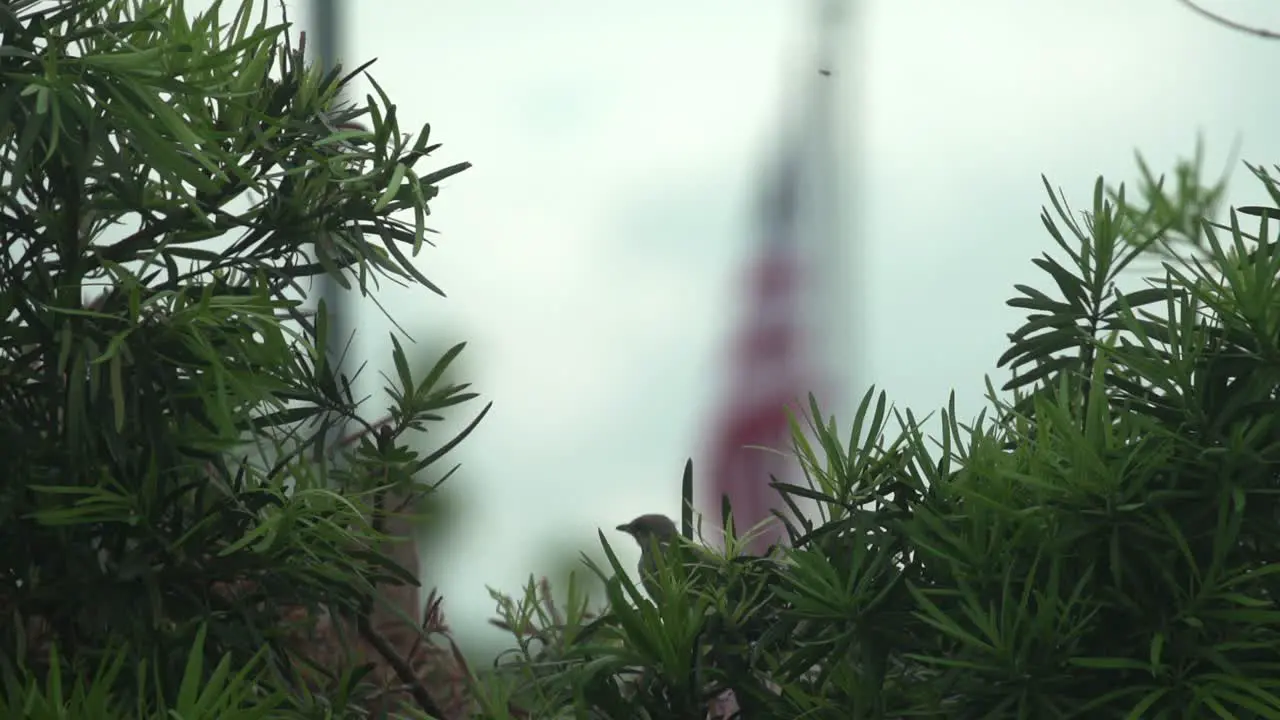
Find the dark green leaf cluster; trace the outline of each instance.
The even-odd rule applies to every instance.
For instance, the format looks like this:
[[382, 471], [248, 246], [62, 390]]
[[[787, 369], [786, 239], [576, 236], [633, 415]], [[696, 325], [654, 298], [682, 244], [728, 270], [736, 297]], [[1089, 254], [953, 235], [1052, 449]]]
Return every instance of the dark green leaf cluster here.
[[[440, 182], [466, 165], [423, 172], [415, 168], [434, 150], [426, 126], [415, 136], [400, 132], [394, 107], [380, 90], [354, 106], [338, 103], [364, 69], [321, 71], [288, 42], [287, 26], [268, 23], [265, 4], [219, 2], [193, 18], [177, 0], [79, 0], [5, 3], [0, 9], [0, 413], [0, 672], [12, 686], [63, 674], [67, 688], [123, 657], [110, 679], [126, 707], [182, 707], [199, 682], [227, 681], [226, 668], [254, 667], [247, 699], [268, 685], [334, 708], [332, 698], [310, 697], [298, 678], [310, 659], [291, 642], [295, 610], [341, 618], [367, 615], [377, 586], [416, 584], [416, 578], [384, 555], [382, 523], [429, 489], [414, 484], [421, 471], [440, 462], [462, 436], [423, 456], [406, 445], [407, 432], [423, 430], [475, 394], [442, 378], [462, 346], [450, 350], [426, 377], [415, 381], [397, 342], [391, 414], [375, 424], [362, 418], [348, 378], [335, 372], [326, 308], [305, 309], [306, 283], [324, 274], [362, 292], [381, 278], [435, 289], [410, 260], [426, 241], [428, 205]], [[193, 645], [208, 658], [191, 676]], [[354, 426], [354, 436], [336, 439], [334, 425]]]
[[[230, 654], [225, 656], [207, 673], [204, 666], [205, 635], [203, 628], [197, 635], [189, 653], [180, 686], [170, 702], [162, 688], [155, 687], [150, 676], [140, 673], [135, 704], [124, 703], [112, 691], [132, 657], [126, 648], [117, 648], [106, 654], [93, 674], [65, 677], [61, 662], [52, 663], [45, 678], [39, 679], [29, 672], [23, 677], [7, 672], [0, 696], [0, 718], [19, 720], [62, 720], [66, 718], [91, 718], [95, 720], [123, 720], [166, 717], [157, 708], [168, 707], [177, 717], [213, 720], [254, 720], [279, 716], [285, 705], [283, 694], [278, 691], [263, 693], [258, 679], [263, 669], [263, 655], [252, 658], [247, 664], [233, 668]], [[57, 653], [55, 646], [51, 652], [56, 661]]]
[[[869, 391], [845, 433], [813, 403], [807, 424], [794, 425], [795, 448], [807, 482], [773, 484], [801, 519], [786, 519], [790, 543], [764, 557], [736, 557], [733, 533], [723, 556], [671, 553], [653, 598], [644, 597], [609, 551], [608, 610], [597, 619], [580, 614], [537, 629], [553, 639], [500, 664], [488, 691], [540, 717], [696, 718], [730, 691], [742, 718], [1280, 718], [1280, 280], [1280, 245], [1271, 239], [1276, 223], [1232, 214], [1230, 224], [1178, 222], [1190, 211], [1210, 213], [1218, 193], [1182, 176], [1173, 199], [1148, 175], [1135, 204], [1097, 182], [1090, 211], [1076, 216], [1054, 192], [1043, 223], [1060, 251], [1033, 260], [1044, 275], [1040, 286], [1020, 285], [1010, 304], [1029, 313], [1000, 362], [1015, 374], [1002, 393], [989, 386], [989, 408], [971, 423], [960, 422], [953, 401], [933, 419], [890, 408], [884, 395]], [[542, 620], [526, 603], [507, 610], [535, 625]], [[1133, 276], [1138, 258], [1159, 260], [1158, 270]], [[1266, 172], [1256, 172], [1280, 207], [1280, 192]], [[490, 717], [507, 717], [504, 703], [490, 703]]]

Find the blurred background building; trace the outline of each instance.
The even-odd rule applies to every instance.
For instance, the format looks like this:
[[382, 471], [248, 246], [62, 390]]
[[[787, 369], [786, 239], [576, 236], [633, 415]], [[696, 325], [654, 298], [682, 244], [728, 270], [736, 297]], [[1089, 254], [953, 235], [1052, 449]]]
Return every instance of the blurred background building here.
[[[442, 165], [466, 159], [475, 167], [450, 181], [432, 207], [438, 246], [421, 255], [421, 267], [450, 297], [389, 287], [380, 299], [412, 334], [426, 362], [449, 342], [469, 341], [460, 373], [495, 403], [494, 411], [459, 454], [466, 466], [446, 485], [447, 521], [424, 548], [425, 581], [440, 587], [462, 643], [496, 647], [501, 638], [484, 624], [494, 608], [485, 586], [513, 592], [530, 574], [560, 573], [599, 546], [596, 534], [645, 511], [678, 516], [683, 459], [703, 453], [731, 388], [734, 339], [746, 324], [747, 276], [767, 234], [761, 212], [768, 179], [783, 177], [788, 144], [801, 137], [817, 79], [843, 98], [831, 124], [831, 164], [845, 174], [831, 205], [847, 213], [837, 224], [845, 239], [818, 263], [857, 286], [824, 296], [812, 332], [849, 352], [824, 355], [838, 381], [827, 405], [843, 417], [872, 382], [898, 405], [926, 413], [943, 405], [954, 388], [962, 416], [982, 408], [983, 384], [1019, 314], [1003, 305], [1014, 282], [1039, 281], [1029, 259], [1051, 248], [1037, 215], [1044, 199], [1041, 173], [1083, 208], [1099, 173], [1114, 183], [1135, 179], [1134, 151], [1162, 170], [1205, 140], [1209, 175], [1220, 171], [1238, 140], [1241, 159], [1266, 164], [1280, 156], [1280, 141], [1270, 127], [1280, 101], [1262, 89], [1280, 46], [1213, 26], [1173, 0], [928, 3], [924, 0], [862, 0], [827, 38], [839, 52], [830, 68], [820, 67], [813, 7], [794, 0], [657, 0], [636, 4], [565, 0], [339, 0], [343, 54], [351, 65], [377, 57], [372, 73], [397, 104], [403, 126], [430, 122]], [[360, 356], [374, 364], [390, 362], [389, 324], [371, 303], [357, 308]], [[1280, 29], [1280, 5], [1262, 0], [1205, 0], [1205, 7], [1251, 24]], [[1239, 162], [1231, 167], [1231, 202], [1266, 202]], [[289, 0], [290, 19], [308, 29], [316, 18], [308, 0]], [[633, 547], [617, 543], [625, 565]], [[369, 393], [381, 383], [368, 372]]]

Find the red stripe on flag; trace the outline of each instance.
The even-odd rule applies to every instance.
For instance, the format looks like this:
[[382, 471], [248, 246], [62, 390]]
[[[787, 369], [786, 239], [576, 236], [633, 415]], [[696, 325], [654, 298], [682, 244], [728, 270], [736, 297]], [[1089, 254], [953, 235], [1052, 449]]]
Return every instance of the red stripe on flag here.
[[[721, 497], [729, 497], [738, 533], [747, 530], [770, 518], [772, 509], [783, 507], [777, 492], [768, 486], [772, 476], [781, 480], [792, 463], [788, 407], [805, 396], [805, 377], [799, 318], [799, 277], [794, 245], [784, 236], [792, 229], [784, 226], [774, 228], [781, 236], [766, 244], [750, 279], [747, 320], [735, 345], [729, 400], [712, 440], [710, 464], [711, 493], [717, 517]], [[782, 527], [775, 520], [751, 547], [756, 553], [782, 539]]]

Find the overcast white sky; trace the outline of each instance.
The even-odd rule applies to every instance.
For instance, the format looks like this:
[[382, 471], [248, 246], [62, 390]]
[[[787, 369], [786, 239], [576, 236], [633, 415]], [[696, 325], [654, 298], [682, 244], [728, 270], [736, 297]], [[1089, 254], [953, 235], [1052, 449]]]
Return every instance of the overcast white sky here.
[[[455, 625], [467, 636], [493, 611], [484, 585], [511, 590], [565, 551], [593, 547], [596, 527], [610, 528], [644, 511], [678, 512], [680, 468], [697, 443], [712, 409], [752, 231], [754, 192], [795, 94], [789, 86], [809, 77], [810, 12], [802, 0], [651, 0], [641, 3], [562, 0], [351, 0], [348, 64], [378, 58], [372, 72], [397, 104], [404, 127], [430, 122], [444, 162], [468, 160], [476, 167], [449, 182], [431, 208], [440, 243], [421, 258], [422, 269], [450, 295], [444, 301], [424, 291], [389, 292], [382, 299], [417, 339], [469, 340], [465, 376], [496, 404], [490, 417], [460, 453], [458, 521], [467, 526], [426, 578], [442, 587]], [[1245, 160], [1267, 163], [1280, 156], [1271, 74], [1280, 46], [1230, 32], [1194, 16], [1175, 0], [865, 1], [847, 38], [852, 56], [836, 73], [855, 92], [843, 122], [855, 152], [843, 159], [859, 174], [857, 231], [848, 242], [864, 243], [866, 313], [861, 384], [876, 383], [898, 404], [926, 412], [942, 405], [953, 388], [965, 413], [979, 409], [984, 381], [1019, 315], [1004, 307], [1014, 282], [1043, 283], [1028, 260], [1051, 245], [1038, 219], [1044, 172], [1079, 207], [1086, 206], [1097, 173], [1117, 182], [1135, 178], [1134, 150], [1163, 170], [1205, 136], [1210, 174], [1219, 172], [1237, 138]], [[1280, 29], [1280, 4], [1263, 0], [1206, 0], [1205, 6], [1247, 21]], [[375, 364], [385, 364], [386, 322], [371, 312], [360, 319]], [[1265, 196], [1238, 164], [1231, 189], [1237, 202], [1261, 202]], [[306, 0], [290, 0], [294, 20], [307, 23]]]

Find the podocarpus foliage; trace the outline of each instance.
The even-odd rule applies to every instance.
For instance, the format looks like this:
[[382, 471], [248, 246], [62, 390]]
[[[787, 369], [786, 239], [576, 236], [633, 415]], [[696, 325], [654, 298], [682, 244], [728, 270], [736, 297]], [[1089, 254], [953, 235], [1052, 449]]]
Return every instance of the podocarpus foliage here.
[[[319, 661], [304, 640], [317, 621], [366, 645], [372, 663], [382, 662], [375, 619], [417, 610], [385, 607], [387, 595], [416, 586], [415, 569], [389, 560], [385, 543], [424, 489], [414, 475], [441, 460], [460, 438], [437, 443], [439, 450], [424, 456], [408, 448], [406, 432], [423, 429], [473, 394], [440, 378], [461, 347], [449, 351], [425, 378], [413, 378], [397, 343], [391, 405], [366, 419], [330, 354], [326, 310], [302, 306], [311, 280], [324, 274], [363, 294], [371, 282], [396, 281], [436, 290], [409, 259], [425, 243], [428, 205], [441, 181], [466, 167], [418, 170], [433, 149], [426, 126], [415, 137], [401, 133], [393, 103], [378, 89], [354, 106], [338, 105], [364, 69], [321, 71], [291, 45], [286, 25], [270, 25], [262, 3], [217, 4], [193, 18], [174, 0], [80, 0], [6, 3], [0, 13], [0, 352], [0, 716], [161, 717], [170, 708], [188, 718], [360, 712], [359, 665], [340, 671]], [[354, 433], [337, 445], [329, 428], [340, 419]]]
[[[844, 430], [812, 405], [793, 438], [808, 481], [802, 485], [774, 484], [785, 499], [817, 502], [816, 518], [789, 523], [790, 545], [765, 558], [724, 558], [693, 574], [677, 563], [667, 570], [656, 604], [638, 590], [610, 553], [612, 568], [594, 568], [608, 583], [609, 610], [590, 617], [575, 592], [564, 612], [538, 592], [508, 603], [505, 621], [522, 642], [488, 683], [489, 717], [505, 717], [509, 701], [538, 717], [695, 718], [730, 690], [742, 718], [1280, 718], [1280, 249], [1275, 222], [1231, 211], [1225, 224], [1211, 221], [1223, 187], [1199, 183], [1198, 162], [1182, 164], [1170, 191], [1144, 169], [1137, 200], [1096, 185], [1089, 211], [1075, 214], [1053, 189], [1042, 220], [1056, 250], [1035, 259], [1041, 281], [1020, 286], [1009, 304], [1028, 313], [999, 364], [1016, 372], [1000, 392], [989, 386], [987, 410], [963, 423], [952, 404], [929, 419], [891, 408], [883, 393], [869, 392]], [[1279, 207], [1280, 188], [1262, 167], [1252, 170]]]

